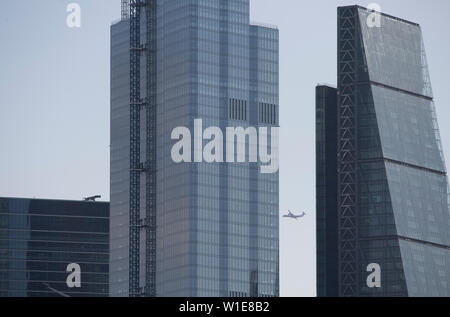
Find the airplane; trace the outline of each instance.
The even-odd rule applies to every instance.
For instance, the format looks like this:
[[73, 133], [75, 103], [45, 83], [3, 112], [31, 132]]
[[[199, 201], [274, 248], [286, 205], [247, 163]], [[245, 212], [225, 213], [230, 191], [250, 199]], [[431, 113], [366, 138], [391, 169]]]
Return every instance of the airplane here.
[[288, 213], [287, 215], [283, 215], [283, 217], [287, 218], [291, 218], [296, 220], [300, 218], [302, 218], [307, 214], [304, 212], [300, 215], [295, 215], [289, 210], [288, 209]]

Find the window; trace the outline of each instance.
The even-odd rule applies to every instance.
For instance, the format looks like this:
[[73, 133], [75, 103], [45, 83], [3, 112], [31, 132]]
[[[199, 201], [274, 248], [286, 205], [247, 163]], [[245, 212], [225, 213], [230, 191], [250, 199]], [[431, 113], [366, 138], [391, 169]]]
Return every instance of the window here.
[[261, 103], [259, 105], [259, 122], [265, 124], [276, 125], [277, 123], [277, 112], [276, 105], [273, 104]]
[[243, 100], [235, 99], [231, 98], [233, 99], [229, 99], [229, 119], [234, 120], [247, 121], [247, 101]]

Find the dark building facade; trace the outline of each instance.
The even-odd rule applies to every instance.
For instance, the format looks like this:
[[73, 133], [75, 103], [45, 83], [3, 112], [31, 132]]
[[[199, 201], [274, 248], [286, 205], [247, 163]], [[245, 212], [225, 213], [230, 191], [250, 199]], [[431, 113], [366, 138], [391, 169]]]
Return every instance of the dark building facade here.
[[[109, 203], [76, 201], [29, 199], [7, 198], [0, 198], [0, 297], [55, 297], [65, 296], [76, 297], [80, 296], [87, 297], [93, 296], [100, 297], [108, 297], [109, 239]], [[66, 282], [70, 272], [66, 272], [68, 265], [73, 263], [78, 264], [81, 271], [81, 287], [69, 288]]]
[[317, 197], [316, 216], [317, 232], [316, 236], [317, 256], [317, 296], [338, 296], [338, 291], [337, 286], [338, 258], [337, 254], [338, 250], [338, 238], [336, 229], [338, 224], [336, 208], [337, 204], [337, 122], [337, 88], [321, 85], [316, 87], [316, 180], [316, 193]]
[[[381, 24], [377, 26], [369, 22], [375, 13], [359, 6], [338, 8], [338, 92], [328, 87], [317, 88], [317, 226], [317, 284], [319, 296], [450, 296], [450, 283], [449, 194], [447, 174], [440, 139], [421, 30], [418, 24], [384, 14], [379, 15]], [[368, 264], [379, 264], [381, 275], [381, 287], [368, 287]], [[333, 106], [335, 92], [338, 103]], [[335, 148], [327, 142], [337, 142]]]
[[248, 161], [237, 163], [175, 163], [171, 155], [173, 129], [186, 126], [194, 135], [194, 120], [201, 119], [204, 128], [217, 127], [224, 131], [229, 127], [254, 128], [279, 126], [278, 60], [278, 30], [273, 27], [250, 24], [250, 0], [148, 0], [136, 1], [123, 1], [123, 19], [111, 26], [111, 223], [110, 290], [111, 296], [184, 296], [189, 297], [278, 296], [278, 240], [279, 190], [278, 173], [261, 173], [262, 164]]

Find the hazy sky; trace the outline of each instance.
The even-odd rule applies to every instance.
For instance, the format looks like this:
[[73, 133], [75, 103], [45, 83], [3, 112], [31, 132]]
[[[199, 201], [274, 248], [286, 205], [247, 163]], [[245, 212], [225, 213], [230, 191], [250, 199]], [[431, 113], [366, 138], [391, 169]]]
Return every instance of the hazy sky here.
[[[0, 196], [72, 199], [79, 199], [88, 195], [101, 194], [105, 200], [109, 200], [109, 26], [120, 14], [120, 0], [25, 0], [21, 1], [2, 1], [0, 19]], [[280, 96], [281, 119], [280, 207], [282, 211], [289, 209], [308, 212], [307, 217], [299, 221], [282, 219], [280, 231], [281, 263], [281, 294], [285, 296], [315, 296], [315, 143], [314, 88], [317, 83], [336, 84], [336, 6], [356, 4], [365, 6], [375, 1], [301, 0], [252, 0], [251, 11], [252, 21], [274, 24], [280, 28]], [[449, 63], [450, 51], [450, 0], [378, 0], [383, 12], [422, 24], [445, 156], [450, 158], [450, 127], [446, 125], [450, 115]], [[72, 2], [80, 3], [82, 26], [79, 30], [66, 27], [66, 5]]]

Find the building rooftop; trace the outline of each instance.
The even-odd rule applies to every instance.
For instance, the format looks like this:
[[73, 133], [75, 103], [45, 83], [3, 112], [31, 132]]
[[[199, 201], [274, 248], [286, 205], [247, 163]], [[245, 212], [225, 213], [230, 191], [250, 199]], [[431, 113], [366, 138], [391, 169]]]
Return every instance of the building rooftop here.
[[94, 201], [96, 202], [90, 201], [86, 201], [83, 199], [78, 200], [66, 199], [58, 199], [44, 198], [40, 198], [20, 197], [6, 197], [0, 196], [0, 199], [20, 200], [26, 200], [45, 201], [49, 201], [66, 202], [70, 202], [89, 203], [104, 203], [109, 204], [109, 201]]
[[[421, 26], [417, 23], [409, 21], [408, 20], [397, 17], [387, 14], [383, 12], [377, 12], [379, 13], [383, 16], [394, 20], [412, 25], [420, 27]], [[372, 12], [375, 10], [369, 10], [368, 8], [358, 5], [352, 5], [350, 6], [342, 6], [338, 8], [341, 8], [356, 7], [356, 8], [364, 10], [368, 12]]]

